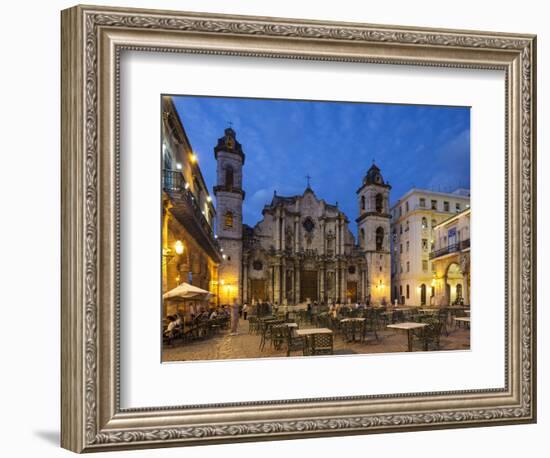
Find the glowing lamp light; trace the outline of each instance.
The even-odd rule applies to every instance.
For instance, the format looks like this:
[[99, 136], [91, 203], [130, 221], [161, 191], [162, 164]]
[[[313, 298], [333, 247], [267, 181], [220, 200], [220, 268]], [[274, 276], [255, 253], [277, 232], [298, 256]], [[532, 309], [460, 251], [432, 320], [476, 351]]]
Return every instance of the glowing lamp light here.
[[185, 186], [184, 187], [186, 190], [189, 189], [189, 183], [185, 183]]
[[211, 196], [207, 196], [206, 200], [208, 201], [206, 202], [211, 202], [212, 200]]
[[195, 153], [191, 153], [190, 158], [191, 162], [194, 163], [198, 162], [198, 157]]
[[179, 255], [183, 254], [184, 250], [184, 246], [182, 242], [179, 240], [178, 239], [175, 243], [175, 250], [178, 255]]
[[182, 170], [182, 166], [181, 163], [177, 163], [176, 165], [176, 169], [178, 170]]

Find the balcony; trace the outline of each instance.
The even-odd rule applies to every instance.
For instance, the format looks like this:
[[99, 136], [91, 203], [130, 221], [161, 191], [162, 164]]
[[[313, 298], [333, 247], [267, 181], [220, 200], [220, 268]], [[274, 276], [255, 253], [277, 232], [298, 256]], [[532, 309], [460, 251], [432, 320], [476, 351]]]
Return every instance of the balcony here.
[[217, 260], [220, 256], [218, 243], [214, 236], [212, 225], [208, 221], [202, 212], [196, 198], [190, 190], [186, 188], [186, 182], [180, 171], [162, 170], [162, 184], [163, 190], [170, 198], [172, 205], [171, 212], [174, 216], [206, 251], [212, 258]]
[[430, 252], [429, 258], [432, 259], [438, 258], [446, 255], [463, 251], [470, 248], [470, 238], [456, 243], [451, 244], [444, 248]]

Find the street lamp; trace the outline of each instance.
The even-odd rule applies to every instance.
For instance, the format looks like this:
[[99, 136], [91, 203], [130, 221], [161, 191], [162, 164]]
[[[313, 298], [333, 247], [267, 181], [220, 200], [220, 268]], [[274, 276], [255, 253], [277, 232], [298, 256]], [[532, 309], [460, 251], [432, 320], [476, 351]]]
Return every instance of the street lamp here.
[[184, 247], [183, 243], [179, 240], [178, 239], [175, 243], [175, 251], [177, 255], [182, 255], [184, 251]]

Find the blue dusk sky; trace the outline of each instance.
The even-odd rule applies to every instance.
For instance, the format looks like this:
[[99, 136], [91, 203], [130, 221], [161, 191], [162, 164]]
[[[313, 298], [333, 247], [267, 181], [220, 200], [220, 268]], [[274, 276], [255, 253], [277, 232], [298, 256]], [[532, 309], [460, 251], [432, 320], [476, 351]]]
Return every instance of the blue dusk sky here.
[[355, 220], [358, 210], [356, 191], [374, 159], [383, 176], [391, 185], [390, 204], [394, 203], [413, 187], [449, 192], [459, 187], [470, 188], [470, 108], [460, 107], [279, 100], [189, 96], [174, 96], [175, 104], [193, 149], [198, 156], [202, 172], [211, 193], [216, 180], [216, 164], [213, 149], [230, 122], [246, 156], [243, 172], [243, 185], [246, 195], [243, 206], [243, 222], [253, 226], [262, 218], [262, 207], [271, 201], [274, 191], [283, 196], [302, 194], [307, 186], [306, 175], [311, 176], [311, 187], [317, 196], [332, 204], [337, 203], [350, 220], [350, 229], [356, 234]]

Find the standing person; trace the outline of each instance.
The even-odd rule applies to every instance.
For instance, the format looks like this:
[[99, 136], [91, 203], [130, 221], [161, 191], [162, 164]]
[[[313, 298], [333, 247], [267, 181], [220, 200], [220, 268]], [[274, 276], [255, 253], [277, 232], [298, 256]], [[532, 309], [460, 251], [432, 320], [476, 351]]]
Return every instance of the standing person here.
[[243, 306], [242, 311], [243, 315], [243, 319], [246, 320], [247, 320], [247, 316], [249, 308], [248, 304], [246, 302]]
[[230, 335], [237, 335], [238, 333], [239, 315], [239, 305], [237, 299], [238, 298], [234, 298], [233, 303], [231, 307], [231, 331]]

